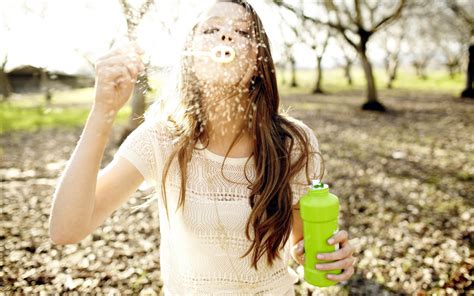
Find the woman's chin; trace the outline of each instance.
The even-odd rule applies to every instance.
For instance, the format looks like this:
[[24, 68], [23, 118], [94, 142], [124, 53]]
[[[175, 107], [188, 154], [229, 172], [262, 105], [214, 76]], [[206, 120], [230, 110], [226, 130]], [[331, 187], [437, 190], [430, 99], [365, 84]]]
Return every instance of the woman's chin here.
[[207, 78], [200, 79], [201, 83], [206, 84], [204, 85], [211, 86], [221, 88], [226, 88], [235, 87], [240, 81], [239, 79], [234, 77], [227, 79], [222, 79], [222, 76], [220, 76], [219, 79], [212, 79], [207, 77]]

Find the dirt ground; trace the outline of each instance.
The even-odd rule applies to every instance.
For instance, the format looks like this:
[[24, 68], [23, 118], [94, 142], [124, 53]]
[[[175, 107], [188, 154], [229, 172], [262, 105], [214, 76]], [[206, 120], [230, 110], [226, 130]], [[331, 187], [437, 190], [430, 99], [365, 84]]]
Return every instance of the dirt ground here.
[[[314, 96], [299, 95], [283, 98], [282, 103], [291, 107], [290, 114], [312, 127], [319, 141], [326, 167], [325, 181], [341, 201], [340, 229], [349, 231], [351, 244], [356, 246], [356, 272], [351, 279], [330, 288], [319, 289], [302, 282], [302, 270], [292, 260], [291, 265], [299, 274], [301, 279], [294, 287], [298, 295], [473, 295], [474, 250], [474, 146], [473, 142], [474, 114], [474, 101], [460, 100], [445, 93], [397, 91], [380, 92], [381, 101], [390, 111], [384, 114], [360, 110], [364, 94], [356, 92]], [[2, 191], [0, 242], [0, 293], [36, 294], [68, 291], [149, 295], [159, 295], [162, 284], [160, 278], [158, 210], [156, 203], [138, 212], [130, 211], [150, 191], [137, 191], [125, 206], [117, 210], [105, 224], [78, 245], [55, 246], [48, 239], [48, 221], [54, 187], [79, 138], [83, 127], [72, 130], [51, 129], [28, 133], [17, 132], [0, 135], [0, 143], [4, 153], [0, 164]], [[103, 166], [109, 162], [116, 149], [115, 142], [122, 127], [115, 126], [104, 157]]]

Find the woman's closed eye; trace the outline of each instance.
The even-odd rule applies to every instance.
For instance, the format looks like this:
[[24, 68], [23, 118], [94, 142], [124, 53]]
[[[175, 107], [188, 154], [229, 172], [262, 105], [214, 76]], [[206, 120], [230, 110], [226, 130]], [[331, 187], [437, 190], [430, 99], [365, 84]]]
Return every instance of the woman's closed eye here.
[[246, 31], [240, 30], [235, 30], [237, 31], [242, 35], [246, 37], [250, 37], [250, 33]]
[[[212, 34], [217, 32], [218, 30], [219, 32], [219, 28], [217, 28], [213, 27], [215, 28], [210, 28], [203, 31], [204, 34]], [[235, 31], [242, 35], [246, 37], [250, 37], [250, 33], [246, 31], [237, 29]]]
[[216, 28], [208, 28], [210, 29], [206, 29], [202, 32], [205, 34], [211, 34], [216, 32], [220, 29]]

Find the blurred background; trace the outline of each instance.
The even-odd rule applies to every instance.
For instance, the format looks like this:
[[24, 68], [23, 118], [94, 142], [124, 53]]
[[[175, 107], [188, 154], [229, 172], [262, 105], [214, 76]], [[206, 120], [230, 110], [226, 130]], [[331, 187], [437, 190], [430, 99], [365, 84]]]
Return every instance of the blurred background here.
[[[347, 230], [356, 249], [356, 272], [351, 279], [330, 288], [319, 289], [304, 282], [301, 266], [288, 262], [301, 278], [294, 286], [298, 295], [472, 295], [474, 267], [473, 241], [474, 215], [474, 149], [472, 132], [474, 125], [474, 1], [466, 0], [249, 0], [262, 20], [270, 40], [281, 99], [281, 109], [310, 125], [318, 138], [326, 167], [325, 181], [341, 201], [340, 229]], [[72, 1], [48, 0], [0, 0], [0, 123], [1, 163], [0, 292], [25, 294], [75, 291], [82, 292], [157, 295], [161, 293], [159, 262], [159, 229], [156, 203], [137, 212], [130, 209], [152, 193], [143, 187], [92, 235], [77, 245], [54, 246], [48, 239], [48, 220], [52, 195], [58, 179], [78, 141], [93, 102], [95, 61], [115, 44], [128, 39], [136, 40], [145, 51], [146, 71], [140, 78], [128, 104], [119, 112], [101, 165], [105, 167], [122, 141], [143, 121], [140, 116], [161, 93], [172, 65], [178, 57], [180, 42], [200, 11], [213, 1], [132, 0]]]

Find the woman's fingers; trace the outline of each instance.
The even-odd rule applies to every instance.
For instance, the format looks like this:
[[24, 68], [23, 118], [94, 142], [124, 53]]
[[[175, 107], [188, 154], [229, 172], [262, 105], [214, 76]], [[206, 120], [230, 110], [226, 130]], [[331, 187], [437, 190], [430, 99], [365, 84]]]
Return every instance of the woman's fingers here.
[[293, 258], [298, 264], [303, 265], [304, 263], [304, 240], [300, 240], [299, 242], [292, 247], [292, 256]]
[[300, 240], [298, 243], [293, 246], [293, 247], [295, 254], [300, 255], [304, 253], [304, 240]]
[[303, 254], [304, 252], [304, 241], [303, 239], [299, 241], [297, 245], [297, 249], [296, 249], [298, 253], [299, 254]]
[[350, 268], [344, 269], [344, 271], [340, 274], [327, 274], [326, 277], [331, 280], [334, 281], [338, 282], [347, 280], [348, 279], [354, 274], [354, 267], [352, 266], [348, 267]]
[[330, 238], [328, 239], [328, 243], [331, 244], [342, 243], [348, 240], [348, 235], [347, 231], [343, 230], [340, 230], [342, 231], [339, 231]]
[[299, 260], [297, 261], [300, 265], [304, 265], [305, 261], [305, 255], [304, 253], [300, 255], [299, 256]]
[[352, 257], [345, 258], [341, 260], [329, 263], [320, 263], [316, 264], [315, 269], [322, 270], [332, 270], [348, 268], [352, 266], [355, 261], [355, 258], [351, 256]]
[[101, 57], [98, 61], [104, 61], [113, 59], [118, 58], [123, 59], [128, 61], [126, 62], [136, 63], [140, 71], [144, 70], [144, 67], [141, 56], [143, 55], [144, 51], [140, 48], [139, 48], [137, 44], [125, 44], [125, 45], [113, 49], [107, 54]]
[[143, 55], [145, 53], [143, 49], [139, 46], [137, 42], [133, 42], [132, 45], [137, 53], [140, 55]]
[[[139, 73], [144, 70], [144, 66], [140, 58], [136, 54], [130, 53], [126, 55], [124, 54], [119, 54], [113, 55], [107, 58], [102, 58], [100, 61], [100, 65], [103, 67], [112, 67], [118, 65], [125, 67], [127, 69], [130, 79], [128, 80], [134, 84], [136, 80]], [[124, 79], [128, 79], [128, 77], [124, 77]]]
[[140, 65], [140, 62], [139, 62], [132, 57], [115, 56], [115, 57], [108, 58], [105, 62], [106, 62], [113, 65], [120, 65], [126, 67], [129, 73], [130, 77], [135, 78], [137, 77], [138, 73], [142, 68]]
[[115, 84], [122, 85], [132, 82], [133, 84], [134, 80], [133, 77], [131, 77], [128, 70], [125, 66], [121, 65], [116, 65], [112, 67], [112, 70], [115, 76], [114, 75], [115, 81], [114, 79]]
[[354, 252], [354, 248], [353, 246], [349, 244], [345, 244], [341, 249], [334, 251], [335, 252], [317, 254], [317, 259], [326, 260], [330, 261], [339, 260], [347, 257], [352, 256], [353, 252]]
[[116, 112], [121, 108], [128, 99], [135, 85], [139, 72], [144, 70], [144, 66], [141, 59], [143, 52], [136, 44], [128, 42], [117, 45], [105, 55], [99, 58], [95, 65], [96, 74], [95, 97], [95, 104], [102, 106], [107, 110]]

